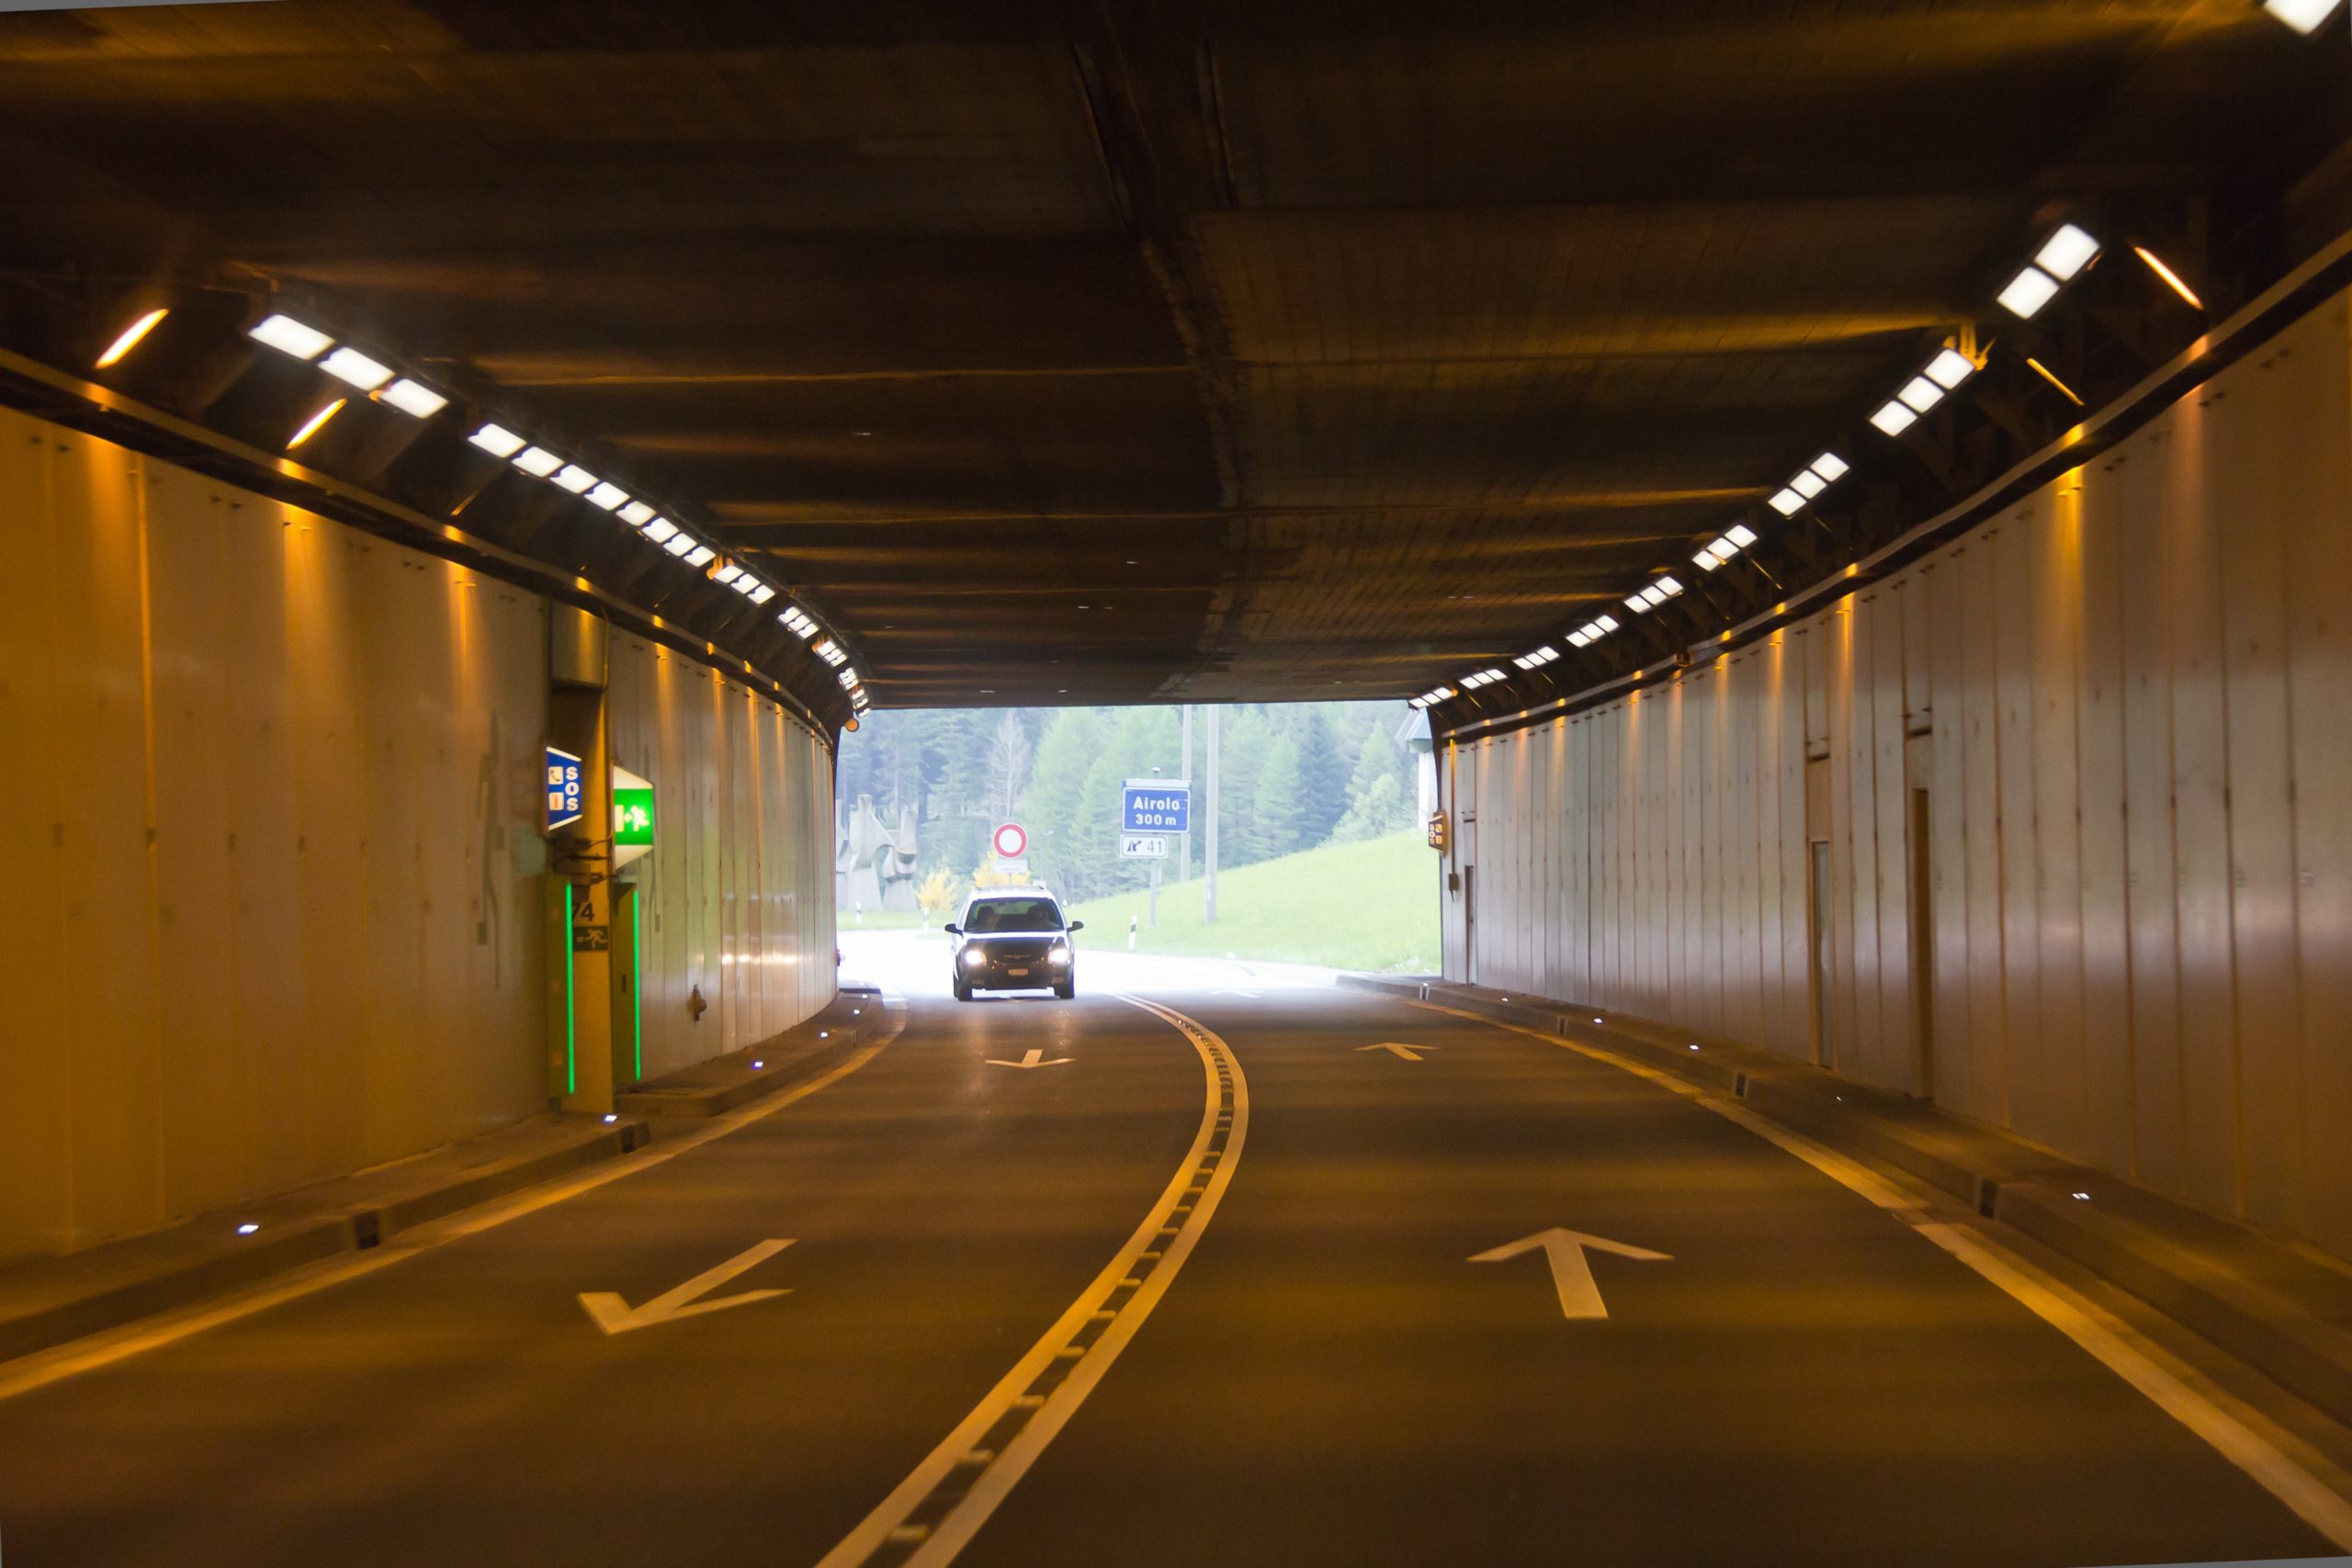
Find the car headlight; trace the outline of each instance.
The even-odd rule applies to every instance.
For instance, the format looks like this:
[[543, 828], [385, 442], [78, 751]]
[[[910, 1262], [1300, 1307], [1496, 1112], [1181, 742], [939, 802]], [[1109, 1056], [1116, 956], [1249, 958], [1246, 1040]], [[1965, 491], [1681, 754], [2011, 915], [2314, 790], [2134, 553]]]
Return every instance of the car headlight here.
[[982, 950], [975, 946], [967, 948], [962, 956], [962, 963], [968, 967], [979, 967], [985, 963], [985, 955]]
[[1066, 964], [1070, 962], [1071, 954], [1069, 948], [1064, 945], [1057, 945], [1048, 952], [1047, 958], [1049, 963], [1055, 964]]

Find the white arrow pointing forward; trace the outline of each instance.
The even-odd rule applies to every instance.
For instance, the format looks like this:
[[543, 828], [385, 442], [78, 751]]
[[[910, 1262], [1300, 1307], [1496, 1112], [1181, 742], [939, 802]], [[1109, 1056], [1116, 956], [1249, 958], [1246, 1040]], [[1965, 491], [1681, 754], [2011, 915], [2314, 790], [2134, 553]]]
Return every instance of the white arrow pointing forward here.
[[786, 1289], [759, 1289], [707, 1302], [696, 1299], [791, 1246], [793, 1238], [763, 1240], [742, 1253], [633, 1310], [615, 1292], [582, 1292], [577, 1299], [606, 1337], [693, 1315], [725, 1309], [789, 1293]]
[[1074, 1060], [1070, 1058], [1043, 1059], [1043, 1048], [1033, 1047], [1028, 1050], [1021, 1061], [1015, 1062], [998, 1059], [987, 1059], [988, 1064], [1017, 1068], [1035, 1068], [1046, 1066], [1063, 1065]]
[[1600, 1251], [1645, 1262], [1671, 1260], [1668, 1255], [1563, 1228], [1555, 1227], [1469, 1258], [1468, 1261], [1478, 1263], [1500, 1262], [1541, 1247], [1547, 1257], [1566, 1319], [1604, 1319], [1609, 1315], [1586, 1257], [1587, 1250]]
[[1418, 1062], [1424, 1060], [1420, 1051], [1434, 1047], [1419, 1047], [1399, 1043], [1381, 1043], [1354, 1048], [1359, 1052], [1386, 1051], [1406, 1061]]

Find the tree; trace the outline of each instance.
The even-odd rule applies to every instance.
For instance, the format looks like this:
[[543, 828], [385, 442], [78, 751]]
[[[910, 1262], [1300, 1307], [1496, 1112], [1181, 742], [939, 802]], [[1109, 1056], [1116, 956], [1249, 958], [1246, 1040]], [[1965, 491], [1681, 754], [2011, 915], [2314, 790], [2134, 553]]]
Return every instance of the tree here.
[[1308, 848], [1324, 841], [1351, 804], [1350, 770], [1356, 758], [1338, 741], [1325, 705], [1305, 707], [1290, 731], [1297, 748], [1301, 768], [1298, 848]]
[[1073, 829], [1079, 819], [1088, 773], [1103, 750], [1109, 728], [1095, 709], [1071, 708], [1059, 711], [1037, 745], [1035, 762], [1020, 807], [1030, 836], [1030, 859], [1056, 886], [1068, 888], [1080, 864], [1080, 847], [1073, 841]]
[[1032, 750], [1027, 735], [1016, 714], [1005, 712], [990, 733], [986, 745], [983, 776], [986, 789], [985, 805], [989, 813], [1009, 818], [1029, 780]]
[[1261, 712], [1251, 707], [1228, 708], [1221, 734], [1219, 849], [1221, 864], [1231, 868], [1266, 859], [1265, 836], [1258, 816], [1258, 782], [1271, 741], [1270, 727]]
[[918, 885], [915, 895], [919, 907], [924, 916], [924, 928], [928, 930], [930, 915], [952, 908], [962, 895], [961, 878], [944, 866], [933, 871]]
[[1336, 843], [1350, 842], [1382, 837], [1398, 829], [1399, 820], [1408, 809], [1397, 780], [1394, 774], [1381, 774], [1353, 802], [1335, 828], [1329, 841]]
[[1306, 771], [1298, 742], [1287, 734], [1277, 737], [1269, 749], [1256, 782], [1254, 811], [1261, 840], [1261, 858], [1274, 858], [1310, 846], [1306, 836], [1312, 815], [1306, 795]]

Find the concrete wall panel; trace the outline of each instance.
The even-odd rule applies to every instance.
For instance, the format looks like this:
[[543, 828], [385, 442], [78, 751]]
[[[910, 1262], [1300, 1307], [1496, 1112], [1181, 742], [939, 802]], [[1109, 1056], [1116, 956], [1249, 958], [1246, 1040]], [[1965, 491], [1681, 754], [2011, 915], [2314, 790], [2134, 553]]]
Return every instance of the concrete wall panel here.
[[[1479, 843], [1488, 863], [1510, 863], [1515, 842], [1543, 842], [1564, 875], [1503, 880], [1465, 946], [1457, 907], [1448, 904], [1448, 972], [1734, 1035], [1802, 1059], [1814, 1052], [1811, 843], [1826, 847], [1825, 1028], [1828, 1066], [1871, 1084], [1918, 1094], [2221, 1211], [2352, 1250], [2352, 739], [2340, 715], [2352, 660], [2352, 312], [2338, 296], [2097, 460], [2063, 476], [1928, 558], [1755, 646], [1569, 720], [1558, 740], [1480, 739], [1457, 752], [1510, 781], [1480, 795]], [[1540, 967], [1510, 922], [1547, 928]], [[1914, 843], [1917, 790], [1927, 793], [1927, 843]]]
[[[12, 1136], [0, 1142], [0, 1255], [69, 1250], [472, 1135], [544, 1109], [538, 757], [546, 725], [546, 606], [531, 593], [17, 412], [0, 414], [0, 847], [17, 871], [18, 893], [0, 911], [0, 1079], [10, 1086]], [[616, 638], [614, 725], [634, 748], [621, 758], [665, 788], [662, 845], [645, 863], [663, 930], [647, 932], [660, 1071], [749, 1043], [805, 1018], [831, 997], [831, 755], [817, 736], [747, 689], [628, 638]], [[684, 998], [698, 979], [715, 1007], [696, 1026]]]

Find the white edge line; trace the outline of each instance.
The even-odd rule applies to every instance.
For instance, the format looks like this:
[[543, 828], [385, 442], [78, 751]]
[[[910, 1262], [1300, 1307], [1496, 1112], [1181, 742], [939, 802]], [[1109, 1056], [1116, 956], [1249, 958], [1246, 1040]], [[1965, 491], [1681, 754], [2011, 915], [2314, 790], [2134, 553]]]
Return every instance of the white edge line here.
[[906, 1013], [901, 1005], [890, 1021], [896, 1026], [818, 1077], [711, 1120], [708, 1125], [596, 1165], [573, 1176], [551, 1179], [401, 1233], [401, 1237], [363, 1252], [334, 1255], [290, 1271], [266, 1283], [211, 1303], [170, 1311], [0, 1364], [0, 1402], [91, 1371], [360, 1277], [659, 1165], [804, 1100], [864, 1066], [903, 1030]]
[[2247, 1403], [2235, 1397], [2110, 1313], [1977, 1228], [1932, 1218], [1927, 1208], [1860, 1162], [1667, 1073], [1575, 1040], [1431, 1002], [1402, 998], [1408, 1004], [1555, 1044], [1658, 1084], [1719, 1114], [1795, 1156], [1898, 1219], [2052, 1325], [2245, 1472], [2310, 1526], [2342, 1549], [2352, 1551], [2352, 1476]]

